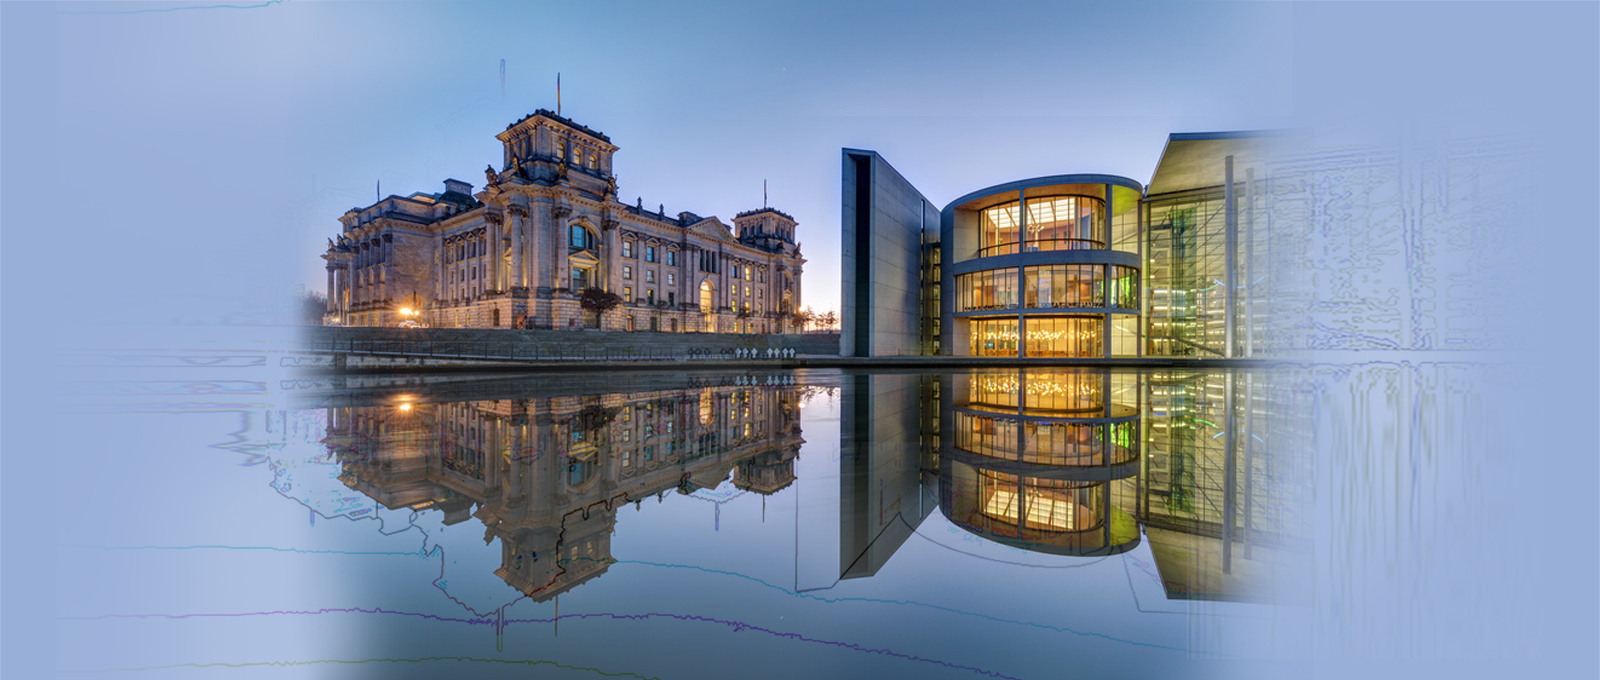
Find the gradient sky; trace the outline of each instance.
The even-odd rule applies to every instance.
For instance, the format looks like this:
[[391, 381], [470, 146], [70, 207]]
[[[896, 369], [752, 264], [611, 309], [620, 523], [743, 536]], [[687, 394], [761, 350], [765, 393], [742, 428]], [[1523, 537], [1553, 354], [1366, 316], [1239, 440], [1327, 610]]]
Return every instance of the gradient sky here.
[[[556, 108], [555, 75], [561, 72], [563, 114], [606, 134], [621, 147], [616, 163], [622, 200], [723, 218], [761, 205], [762, 180], [769, 181], [770, 204], [795, 216], [807, 259], [804, 301], [821, 311], [839, 305], [840, 148], [877, 149], [937, 205], [984, 186], [1047, 173], [1105, 172], [1148, 181], [1168, 132], [1278, 127], [1292, 111], [1291, 14], [1287, 5], [1240, 3], [1042, 6], [1035, 3], [803, 3], [702, 2], [404, 3], [295, 1], [258, 8], [57, 15], [58, 118], [74, 154], [88, 161], [139, 158], [136, 175], [168, 189], [152, 204], [147, 181], [100, 187], [90, 201], [99, 209], [161, 226], [103, 253], [102, 267], [156, 280], [144, 300], [178, 320], [199, 307], [176, 299], [158, 302], [200, 276], [213, 305], [242, 309], [326, 284], [319, 255], [345, 209], [371, 204], [379, 181], [384, 195], [439, 191], [446, 176], [481, 185], [484, 165], [501, 162], [497, 132], [536, 108]], [[127, 11], [127, 5], [70, 4], [66, 12]], [[149, 250], [142, 272], [131, 271], [125, 249]]]

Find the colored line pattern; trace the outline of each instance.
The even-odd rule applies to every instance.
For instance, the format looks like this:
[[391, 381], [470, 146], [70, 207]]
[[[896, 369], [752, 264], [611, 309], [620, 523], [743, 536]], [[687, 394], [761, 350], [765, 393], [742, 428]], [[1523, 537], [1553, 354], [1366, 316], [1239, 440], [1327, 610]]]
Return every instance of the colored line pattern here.
[[234, 663], [189, 663], [142, 667], [87, 670], [56, 670], [59, 674], [83, 674], [159, 670], [179, 668], [241, 668], [267, 666], [286, 667], [330, 664], [345, 665], [357, 665], [375, 663], [422, 663], [442, 661], [531, 666], [551, 666], [564, 669], [591, 672], [608, 677], [630, 677], [645, 680], [661, 680], [654, 676], [646, 676], [628, 672], [608, 672], [595, 668], [562, 664], [554, 661], [541, 659], [515, 660], [459, 656], [436, 656], [413, 658], [379, 658], [356, 660], [327, 659], [303, 661], [277, 661]]

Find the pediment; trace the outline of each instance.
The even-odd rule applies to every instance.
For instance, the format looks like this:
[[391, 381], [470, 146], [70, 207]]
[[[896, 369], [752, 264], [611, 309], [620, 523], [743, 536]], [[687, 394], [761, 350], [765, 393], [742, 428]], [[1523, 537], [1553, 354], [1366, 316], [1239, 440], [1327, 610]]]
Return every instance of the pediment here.
[[583, 266], [595, 266], [599, 264], [599, 260], [592, 254], [586, 251], [580, 251], [569, 255], [569, 261], [573, 264]]
[[714, 216], [712, 216], [688, 226], [689, 231], [717, 240], [734, 241], [731, 228]]

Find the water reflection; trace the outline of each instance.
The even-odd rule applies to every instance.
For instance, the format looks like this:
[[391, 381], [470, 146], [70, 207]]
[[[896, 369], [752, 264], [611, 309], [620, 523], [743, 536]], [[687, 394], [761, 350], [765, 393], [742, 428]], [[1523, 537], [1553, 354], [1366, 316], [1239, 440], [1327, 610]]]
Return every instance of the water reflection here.
[[[848, 374], [836, 377], [840, 409], [837, 492], [813, 486], [804, 493], [824, 501], [820, 511], [795, 499], [795, 591], [803, 592], [876, 575], [935, 510], [958, 529], [987, 541], [1037, 553], [1082, 557], [1116, 555], [1147, 545], [1168, 599], [1297, 601], [1302, 595], [1280, 587], [1281, 574], [1296, 567], [1300, 498], [1294, 484], [1306, 467], [1306, 434], [1275, 414], [1294, 407], [1294, 393], [1261, 375], [1218, 372], [1133, 372], [1063, 368], [998, 370], [956, 374]], [[448, 526], [474, 519], [484, 527], [484, 541], [501, 547], [496, 577], [540, 603], [607, 573], [618, 507], [671, 491], [686, 495], [723, 486], [772, 497], [796, 486], [803, 402], [831, 386], [797, 384], [792, 376], [656, 375], [616, 381], [587, 381], [556, 377], [510, 380], [488, 385], [390, 388], [328, 407], [327, 447], [340, 466], [339, 481], [391, 510], [437, 511]]]
[[1147, 539], [1169, 599], [1300, 600], [1304, 594], [1280, 587], [1280, 573], [1302, 561], [1290, 547], [1300, 532], [1296, 510], [1305, 500], [1287, 480], [1304, 478], [1310, 434], [1282, 415], [1292, 408], [1293, 392], [1256, 374], [1224, 372], [1119, 373], [1084, 369], [1039, 369], [942, 376], [946, 401], [940, 404], [939, 493], [941, 510], [952, 523], [983, 538], [1036, 552], [1085, 556], [1125, 553]]
[[698, 386], [699, 380], [680, 380], [677, 388], [654, 387], [640, 391], [536, 395], [562, 391], [540, 381], [499, 389], [507, 398], [432, 403], [410, 393], [377, 399], [382, 405], [329, 407], [327, 445], [341, 467], [339, 481], [391, 510], [439, 511], [450, 526], [475, 517], [485, 528], [484, 543], [500, 542], [502, 564], [493, 574], [532, 599], [542, 602], [603, 574], [612, 560], [610, 543], [617, 507], [670, 491], [685, 494], [715, 488], [731, 477], [736, 488], [770, 496], [795, 482], [794, 459], [802, 442], [798, 414], [800, 402], [810, 388], [739, 378], [728, 385]]

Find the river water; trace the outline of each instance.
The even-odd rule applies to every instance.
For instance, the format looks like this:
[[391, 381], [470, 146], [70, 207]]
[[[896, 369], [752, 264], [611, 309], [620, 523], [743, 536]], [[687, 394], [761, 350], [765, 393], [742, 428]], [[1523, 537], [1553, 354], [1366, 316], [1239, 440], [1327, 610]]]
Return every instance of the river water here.
[[[1158, 673], [1212, 674], [1232, 660], [1295, 659], [1311, 651], [1310, 422], [1302, 375], [1281, 371], [1142, 371], [1029, 368], [932, 374], [825, 371], [644, 371], [608, 374], [367, 376], [280, 381], [267, 397], [223, 380], [189, 387], [179, 414], [149, 396], [101, 415], [127, 442], [162, 441], [160, 461], [116, 459], [94, 470], [129, 500], [62, 545], [61, 669], [179, 677], [344, 677], [999, 677], [1150, 677]], [[174, 416], [215, 422], [215, 428], [170, 428]], [[174, 476], [184, 479], [182, 503], [169, 503]]]

